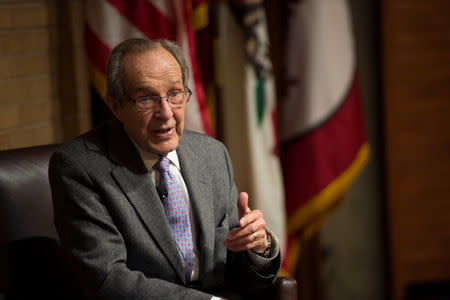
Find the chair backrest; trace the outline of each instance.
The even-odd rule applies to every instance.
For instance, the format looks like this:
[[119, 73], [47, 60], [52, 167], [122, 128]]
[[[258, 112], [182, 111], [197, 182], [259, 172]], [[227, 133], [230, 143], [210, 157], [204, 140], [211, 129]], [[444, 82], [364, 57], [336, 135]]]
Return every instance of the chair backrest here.
[[51, 194], [48, 178], [48, 168], [50, 156], [59, 145], [47, 145], [34, 147], [0, 151], [0, 293], [4, 294], [7, 299], [40, 298], [73, 298], [75, 293], [72, 277], [63, 264], [64, 259], [53, 222], [53, 212]]
[[1, 199], [0, 206], [0, 244], [32, 237], [47, 237], [57, 240], [57, 235], [53, 223], [53, 215], [51, 193], [48, 178], [48, 167], [50, 156], [57, 147], [57, 145], [47, 145], [34, 147], [0, 151], [0, 195]]

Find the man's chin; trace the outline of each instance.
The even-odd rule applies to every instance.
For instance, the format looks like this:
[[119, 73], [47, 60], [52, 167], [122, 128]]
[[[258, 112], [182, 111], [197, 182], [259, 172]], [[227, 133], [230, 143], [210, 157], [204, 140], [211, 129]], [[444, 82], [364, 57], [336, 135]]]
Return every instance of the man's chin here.
[[167, 142], [151, 143], [149, 145], [149, 152], [159, 155], [165, 155], [170, 152], [176, 149], [178, 145], [178, 142], [174, 141], [165, 141]]

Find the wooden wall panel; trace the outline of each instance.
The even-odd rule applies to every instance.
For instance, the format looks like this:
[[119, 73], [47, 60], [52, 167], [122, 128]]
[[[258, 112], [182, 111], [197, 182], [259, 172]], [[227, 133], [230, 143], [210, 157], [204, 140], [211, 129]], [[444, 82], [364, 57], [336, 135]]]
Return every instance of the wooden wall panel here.
[[91, 113], [89, 92], [83, 41], [84, 15], [84, 0], [61, 1], [53, 0], [0, 0], [0, 150], [61, 142], [70, 139], [91, 128]]
[[396, 0], [383, 0], [381, 6], [382, 71], [384, 119], [387, 210], [390, 264], [393, 299], [403, 299], [408, 285], [416, 283], [450, 280], [450, 0], [433, 0], [429, 1], [415, 0], [404, 1]]

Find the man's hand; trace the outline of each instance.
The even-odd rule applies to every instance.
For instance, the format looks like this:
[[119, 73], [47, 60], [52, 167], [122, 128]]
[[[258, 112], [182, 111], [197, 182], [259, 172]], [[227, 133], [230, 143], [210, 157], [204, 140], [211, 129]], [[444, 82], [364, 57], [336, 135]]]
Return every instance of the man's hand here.
[[240, 228], [229, 233], [224, 243], [228, 248], [229, 250], [237, 252], [237, 251], [252, 250], [258, 253], [264, 253], [264, 251], [268, 246], [267, 236], [265, 231], [266, 223], [260, 210], [251, 210], [248, 206], [248, 194], [244, 192], [240, 192], [237, 203], [239, 214], [239, 224]]

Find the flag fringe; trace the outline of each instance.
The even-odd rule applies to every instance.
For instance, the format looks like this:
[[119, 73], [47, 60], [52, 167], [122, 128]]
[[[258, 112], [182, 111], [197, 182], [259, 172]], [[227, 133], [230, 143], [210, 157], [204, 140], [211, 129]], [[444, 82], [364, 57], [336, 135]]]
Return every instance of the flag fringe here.
[[205, 2], [196, 7], [193, 11], [192, 22], [193, 29], [194, 31], [198, 31], [203, 29], [207, 27], [209, 23], [208, 16], [208, 6], [207, 2]]
[[309, 226], [313, 223], [317, 215], [320, 215], [332, 208], [336, 206], [338, 200], [342, 198], [345, 193], [352, 182], [361, 171], [368, 161], [370, 156], [370, 148], [367, 142], [362, 145], [353, 161], [348, 168], [319, 193], [309, 201], [301, 208], [296, 211], [292, 216], [288, 218], [287, 229], [288, 235], [295, 234], [298, 230]]
[[101, 97], [103, 99], [105, 99], [106, 95], [106, 78], [104, 74], [95, 67], [92, 63], [88, 62], [88, 72], [90, 79], [91, 82], [97, 92]]

